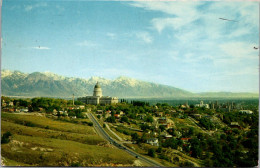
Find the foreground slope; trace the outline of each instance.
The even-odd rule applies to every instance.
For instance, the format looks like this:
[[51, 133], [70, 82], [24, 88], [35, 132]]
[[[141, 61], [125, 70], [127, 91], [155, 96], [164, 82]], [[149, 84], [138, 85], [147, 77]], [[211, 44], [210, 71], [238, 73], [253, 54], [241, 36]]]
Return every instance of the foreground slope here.
[[12, 134], [10, 142], [1, 145], [1, 155], [5, 165], [14, 166], [69, 166], [132, 166], [134, 162], [135, 158], [129, 155], [125, 152], [114, 147], [106, 142], [94, 132], [93, 127], [89, 126], [70, 123], [66, 122], [58, 121], [41, 116], [14, 114], [6, 113], [2, 113], [1, 132], [2, 134], [8, 131]]

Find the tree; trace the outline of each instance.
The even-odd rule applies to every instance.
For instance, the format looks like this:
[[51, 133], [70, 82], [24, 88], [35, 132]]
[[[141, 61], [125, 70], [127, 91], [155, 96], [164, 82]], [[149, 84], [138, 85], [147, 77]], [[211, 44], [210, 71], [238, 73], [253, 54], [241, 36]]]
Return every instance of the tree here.
[[190, 127], [189, 130], [188, 135], [190, 136], [194, 135], [195, 132], [193, 127]]
[[141, 140], [140, 139], [137, 133], [132, 133], [131, 135], [132, 141], [136, 141], [137, 143]]
[[145, 124], [142, 124], [141, 127], [142, 130], [144, 131], [150, 128], [149, 125]]
[[155, 150], [151, 148], [148, 150], [148, 155], [152, 157], [155, 157]]
[[179, 141], [178, 143], [178, 139], [177, 141], [176, 139], [172, 137], [173, 138], [167, 139], [166, 140], [162, 145], [164, 147], [171, 147], [173, 149], [177, 149]]
[[152, 115], [151, 117], [150, 115], [146, 117], [146, 122], [152, 123], [154, 121]]
[[121, 122], [128, 122], [128, 117], [124, 116], [121, 118]]
[[162, 147], [158, 147], [156, 151], [156, 152], [161, 153], [162, 151]]
[[106, 121], [112, 123], [116, 123], [115, 117], [113, 116], [111, 116], [107, 118]]
[[99, 115], [97, 115], [97, 118], [100, 119], [102, 117]]
[[1, 144], [4, 144], [10, 142], [10, 136], [12, 136], [12, 135], [9, 131], [5, 133], [4, 133], [2, 137], [1, 138]]
[[162, 132], [165, 130], [165, 126], [164, 125], [160, 125], [159, 128], [161, 131]]

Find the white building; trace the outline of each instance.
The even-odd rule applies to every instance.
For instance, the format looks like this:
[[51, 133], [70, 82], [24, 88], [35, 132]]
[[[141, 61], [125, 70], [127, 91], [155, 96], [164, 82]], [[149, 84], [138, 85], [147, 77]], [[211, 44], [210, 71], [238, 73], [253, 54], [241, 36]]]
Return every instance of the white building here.
[[245, 114], [253, 114], [253, 111], [249, 110], [241, 110], [238, 112]]
[[118, 103], [118, 98], [116, 97], [103, 96], [102, 94], [102, 90], [101, 87], [98, 82], [97, 82], [95, 86], [94, 87], [93, 96], [89, 96], [78, 98], [78, 100], [84, 103], [89, 104], [97, 105], [98, 104], [114, 104]]
[[147, 140], [147, 143], [152, 145], [155, 146], [159, 146], [159, 142], [157, 138], [151, 138]]
[[203, 101], [200, 101], [200, 104], [195, 104], [195, 107], [204, 107], [208, 109], [209, 109], [209, 104], [204, 104]]

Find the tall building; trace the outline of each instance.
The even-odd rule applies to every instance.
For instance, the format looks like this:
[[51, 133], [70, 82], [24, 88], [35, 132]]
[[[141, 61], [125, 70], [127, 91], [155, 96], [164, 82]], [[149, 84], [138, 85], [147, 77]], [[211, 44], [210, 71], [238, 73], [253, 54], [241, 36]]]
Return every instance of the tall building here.
[[102, 94], [102, 90], [100, 84], [97, 82], [95, 86], [94, 85], [93, 96], [89, 96], [78, 98], [79, 101], [83, 102], [83, 103], [96, 105], [101, 104], [114, 104], [118, 103], [118, 98], [116, 97], [103, 96]]

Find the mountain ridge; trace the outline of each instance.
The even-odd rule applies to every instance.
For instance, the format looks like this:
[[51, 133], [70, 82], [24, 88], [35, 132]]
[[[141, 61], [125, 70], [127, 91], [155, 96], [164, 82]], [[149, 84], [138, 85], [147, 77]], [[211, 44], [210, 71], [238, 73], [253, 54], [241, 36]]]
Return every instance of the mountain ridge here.
[[89, 79], [73, 77], [66, 77], [50, 72], [42, 72], [24, 73], [19, 71], [1, 70], [1, 85], [2, 95], [9, 96], [34, 97], [59, 97], [63, 98], [68, 97], [72, 97], [72, 93], [77, 97], [81, 97], [89, 95], [92, 95], [94, 85], [98, 81], [101, 85], [103, 91], [103, 95], [116, 97], [123, 98], [177, 98], [200, 97], [258, 97], [258, 93], [247, 93], [217, 92], [210, 92], [194, 93], [178, 88], [172, 86], [164, 85], [156, 83], [148, 82], [131, 78], [125, 76], [121, 76], [113, 80], [107, 79], [100, 77], [90, 77]]

